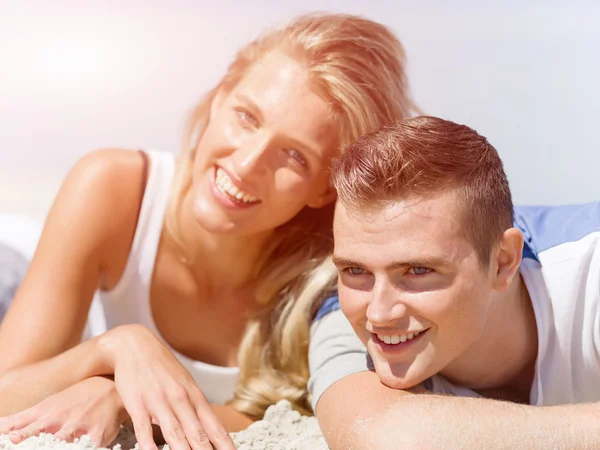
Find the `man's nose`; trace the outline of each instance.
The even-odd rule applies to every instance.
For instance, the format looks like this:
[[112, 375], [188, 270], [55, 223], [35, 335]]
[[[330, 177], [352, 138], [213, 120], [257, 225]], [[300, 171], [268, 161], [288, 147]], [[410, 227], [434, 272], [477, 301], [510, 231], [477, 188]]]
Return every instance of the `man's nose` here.
[[384, 280], [375, 283], [371, 292], [371, 298], [367, 310], [367, 320], [375, 327], [384, 327], [397, 326], [398, 322], [408, 316], [408, 309], [406, 304], [402, 299], [402, 292], [397, 289], [388, 281]]

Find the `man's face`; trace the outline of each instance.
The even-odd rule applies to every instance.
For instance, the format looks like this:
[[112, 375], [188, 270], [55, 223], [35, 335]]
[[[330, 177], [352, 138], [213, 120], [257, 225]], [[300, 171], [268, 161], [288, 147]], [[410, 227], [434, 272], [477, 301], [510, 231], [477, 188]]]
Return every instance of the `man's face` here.
[[461, 230], [458, 204], [453, 193], [397, 201], [389, 205], [360, 211], [349, 209], [339, 202], [336, 209], [334, 227], [335, 246], [334, 260], [339, 271], [339, 293], [341, 308], [372, 357], [376, 371], [383, 383], [393, 388], [406, 389], [414, 386], [446, 367], [460, 363], [461, 356], [481, 335], [487, 318], [493, 281], [493, 267], [485, 268], [480, 264], [474, 247], [466, 238]]

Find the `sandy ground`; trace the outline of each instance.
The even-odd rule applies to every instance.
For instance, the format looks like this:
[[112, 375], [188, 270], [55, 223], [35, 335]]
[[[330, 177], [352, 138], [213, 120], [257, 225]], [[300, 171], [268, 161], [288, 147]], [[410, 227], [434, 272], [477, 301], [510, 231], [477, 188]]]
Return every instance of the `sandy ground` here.
[[[328, 449], [315, 418], [302, 416], [297, 412], [292, 410], [288, 401], [281, 401], [268, 409], [263, 420], [254, 423], [247, 429], [241, 432], [232, 434], [237, 450], [324, 450]], [[37, 437], [32, 437], [17, 445], [12, 444], [6, 435], [0, 435], [0, 450], [31, 450], [35, 449], [56, 450], [97, 450], [96, 446], [86, 435], [73, 444], [58, 440], [49, 434], [43, 434]], [[111, 446], [115, 450], [129, 450], [133, 448], [139, 448], [133, 436], [123, 432]], [[162, 450], [169, 450], [169, 446], [164, 446]]]

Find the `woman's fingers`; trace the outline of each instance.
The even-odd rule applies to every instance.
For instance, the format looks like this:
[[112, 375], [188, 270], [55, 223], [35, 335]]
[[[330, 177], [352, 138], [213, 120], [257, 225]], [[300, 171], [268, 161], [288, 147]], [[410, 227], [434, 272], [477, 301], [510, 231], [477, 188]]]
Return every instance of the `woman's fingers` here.
[[24, 440], [28, 437], [30, 437], [22, 433], [22, 429], [17, 431], [13, 431], [9, 433], [9, 438], [13, 444], [18, 444]]
[[83, 434], [87, 434], [87, 432], [80, 429], [74, 428], [69, 424], [65, 424], [60, 430], [55, 433], [55, 437], [59, 439], [63, 440], [67, 442], [73, 442], [77, 438], [81, 437]]
[[151, 420], [150, 415], [140, 403], [127, 409], [130, 415], [135, 435], [141, 450], [159, 450], [154, 440]]
[[201, 419], [203, 425], [208, 435], [213, 446], [218, 450], [235, 450], [235, 446], [230, 435], [223, 425], [213, 413], [212, 409], [208, 408], [208, 414], [206, 414], [202, 411], [198, 411], [198, 415]]
[[57, 431], [58, 427], [56, 426], [44, 424], [41, 422], [35, 422], [20, 429], [16, 429], [9, 433], [9, 438], [13, 444], [17, 444], [33, 436], [37, 436], [41, 433], [53, 433]]
[[[191, 395], [193, 404], [196, 409], [191, 411], [195, 418], [196, 422], [200, 422], [203, 429], [214, 447], [218, 450], [236, 450], [231, 437], [208, 403], [202, 392], [195, 389]], [[212, 448], [209, 443], [208, 449]]]
[[179, 421], [170, 408], [166, 409], [164, 405], [163, 405], [160, 412], [157, 411], [154, 415], [156, 418], [160, 427], [164, 440], [172, 450], [191, 450], [185, 433]]
[[186, 396], [186, 400], [181, 402], [176, 402], [174, 405], [174, 411], [182, 427], [189, 445], [194, 450], [212, 450], [211, 439], [210, 437], [202, 425], [194, 408], [189, 399]]
[[84, 433], [88, 435], [97, 448], [105, 447], [109, 444], [114, 440], [114, 436], [112, 439], [106, 437], [105, 432], [96, 428]]
[[30, 415], [28, 410], [5, 417], [0, 418], [0, 434], [7, 434], [14, 430], [20, 429], [28, 425], [32, 422], [32, 418], [28, 416]]

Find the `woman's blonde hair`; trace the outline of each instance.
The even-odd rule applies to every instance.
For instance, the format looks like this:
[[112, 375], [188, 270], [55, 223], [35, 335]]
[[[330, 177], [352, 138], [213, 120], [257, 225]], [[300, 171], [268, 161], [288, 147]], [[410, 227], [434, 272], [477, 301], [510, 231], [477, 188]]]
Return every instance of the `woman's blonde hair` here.
[[[392, 120], [409, 116], [417, 110], [409, 96], [405, 69], [405, 53], [400, 43], [391, 31], [383, 25], [357, 16], [324, 13], [300, 16], [285, 27], [268, 32], [246, 46], [239, 52], [220, 83], [208, 93], [192, 112], [186, 130], [183, 152], [178, 163], [174, 191], [166, 224], [168, 232], [178, 241], [179, 231], [176, 218], [184, 196], [191, 184], [191, 172], [196, 149], [208, 122], [212, 101], [220, 90], [230, 91], [256, 62], [272, 51], [281, 51], [294, 58], [307, 69], [315, 91], [330, 103], [339, 134], [337, 145], [340, 151], [360, 136], [372, 132]], [[282, 399], [288, 399], [303, 414], [312, 414], [307, 387], [309, 325], [319, 302], [327, 292], [335, 287], [335, 271], [329, 260], [333, 246], [332, 230], [333, 204], [319, 209], [305, 208], [290, 221], [277, 229], [266, 253], [268, 257], [257, 274], [258, 286], [256, 293], [257, 301], [264, 305], [263, 311], [250, 321], [241, 344], [239, 353], [240, 377], [231, 405], [240, 412], [260, 419], [268, 406]]]

